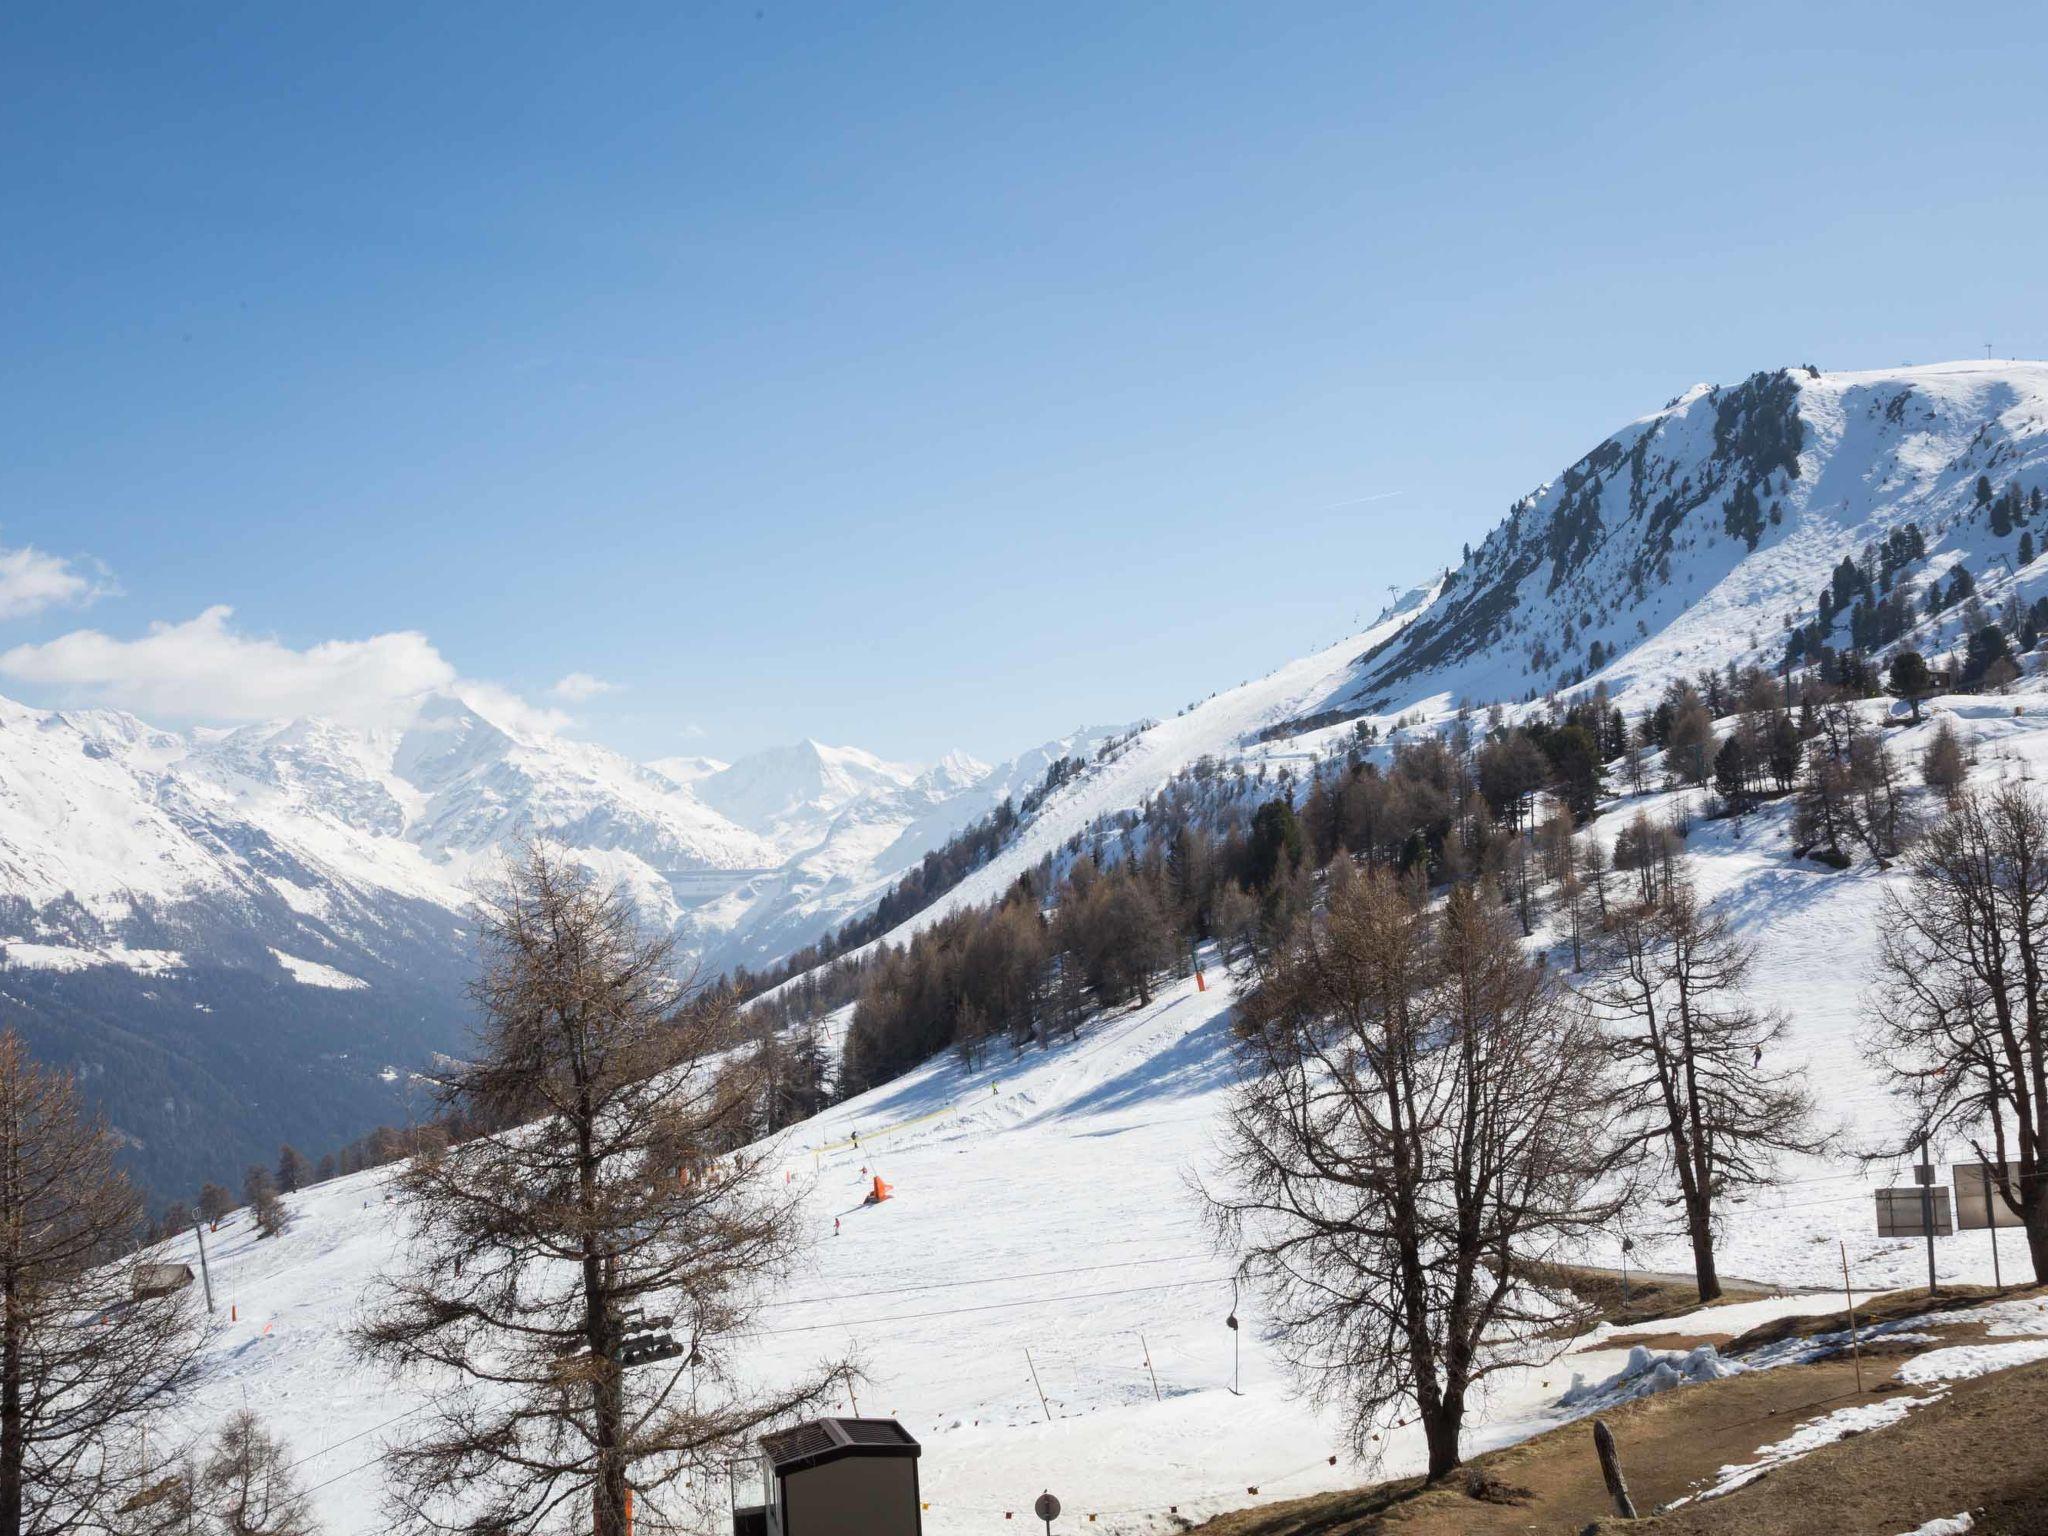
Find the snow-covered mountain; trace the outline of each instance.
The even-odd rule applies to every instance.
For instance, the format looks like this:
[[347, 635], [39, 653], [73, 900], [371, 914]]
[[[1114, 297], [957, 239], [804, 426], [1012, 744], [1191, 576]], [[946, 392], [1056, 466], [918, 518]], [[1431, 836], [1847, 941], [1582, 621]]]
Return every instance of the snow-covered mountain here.
[[1703, 666], [1781, 662], [1789, 628], [1814, 619], [1816, 598], [1844, 557], [1865, 564], [1875, 587], [1884, 537], [1912, 523], [1924, 537], [1931, 557], [1905, 574], [1916, 594], [1959, 562], [2000, 598], [2015, 584], [2031, 593], [2043, 569], [2021, 561], [2020, 527], [1995, 532], [1995, 506], [1978, 501], [1980, 477], [1993, 491], [2038, 494], [2048, 478], [2048, 364], [1986, 361], [1835, 375], [1801, 367], [1756, 375], [1734, 388], [1693, 387], [1664, 408], [1612, 434], [1557, 478], [1513, 504], [1506, 519], [1452, 572], [1430, 614], [1376, 646], [1328, 702], [1331, 708], [1412, 707], [1430, 699], [1513, 700], [1597, 678], [1626, 705]]
[[[1277, 779], [1370, 723], [1386, 738], [1442, 724], [1456, 709], [1605, 687], [1632, 710], [1701, 668], [1861, 648], [1954, 649], [1973, 600], [2026, 636], [2047, 590], [2048, 365], [1994, 362], [1843, 376], [1792, 370], [1686, 395], [1619, 432], [1526, 499], [1462, 562], [1352, 635], [1157, 723], [1079, 737], [987, 774], [957, 763], [821, 813], [822, 841], [778, 870], [736, 879], [688, 920], [773, 945], [873, 903], [878, 868], [907, 865], [1007, 795], [1022, 813], [1010, 842], [903, 927], [999, 894], [1024, 869], [1208, 760]], [[1053, 1465], [1067, 1507], [1127, 1536], [1169, 1532], [1224, 1509], [1418, 1470], [1420, 1429], [1390, 1422], [1377, 1468], [1353, 1466], [1334, 1424], [1288, 1388], [1274, 1336], [1216, 1256], [1187, 1177], [1215, 1171], [1217, 1120], [1235, 1079], [1232, 976], [1210, 963], [1209, 979], [1165, 982], [1149, 1004], [1086, 1021], [1070, 1040], [966, 1064], [951, 1052], [788, 1131], [776, 1152], [817, 1244], [799, 1283], [773, 1298], [747, 1367], [773, 1375], [816, 1360], [823, 1340], [861, 1355], [866, 1399], [920, 1436], [928, 1528], [942, 1536], [995, 1527]], [[1752, 989], [1789, 1017], [1780, 1051], [1821, 1088], [1840, 1146], [1789, 1160], [1784, 1184], [1731, 1196], [1721, 1245], [1725, 1270], [1794, 1288], [1908, 1285], [1922, 1273], [1919, 1245], [1872, 1232], [1869, 1188], [1906, 1175], [1852, 1155], [1898, 1133], [1899, 1111], [1862, 1042], [1885, 902], [1911, 872], [1864, 861], [1843, 872], [1795, 853], [1793, 807], [1778, 801], [1738, 820], [1696, 821], [1686, 852], [1700, 893], [1759, 949]], [[293, 1196], [296, 1229], [266, 1241], [235, 1215], [213, 1243], [215, 1279], [238, 1308], [209, 1350], [187, 1416], [194, 1429], [250, 1404], [287, 1435], [336, 1531], [377, 1530], [378, 1436], [425, 1407], [431, 1387], [351, 1370], [342, 1324], [398, 1244], [378, 1171]], [[1945, 728], [1958, 733], [1978, 785], [2048, 769], [2048, 679], [2036, 673], [2008, 694], [1934, 697], [1913, 726], [1876, 697], [1857, 705], [1910, 762]], [[1605, 1376], [1628, 1343], [1601, 1330], [1561, 1363], [1501, 1374], [1475, 1410], [1476, 1441], [1495, 1446], [1565, 1421], [1568, 1372]], [[35, 725], [92, 766], [77, 795], [114, 761], [169, 775], [196, 748], [115, 716]], [[1582, 836], [1612, 842], [1632, 814], [1697, 813], [1692, 790], [1654, 789], [1613, 801]], [[1647, 1199], [1630, 1219], [1635, 1264], [1682, 1267], [1685, 1241]], [[1943, 1245], [1943, 1283], [1992, 1279], [1996, 1235]], [[1811, 1291], [1718, 1311], [1709, 1331], [1837, 1304]], [[176, 971], [136, 934], [122, 961], [155, 990]], [[78, 879], [122, 856], [80, 835]], [[156, 849], [154, 809], [110, 840]], [[151, 867], [178, 878], [182, 847], [166, 834]], [[881, 1157], [895, 1198], [859, 1205]], [[1620, 1231], [1596, 1238], [1587, 1262], [1619, 1262]], [[342, 798], [376, 826], [387, 813], [364, 789]], [[933, 1252], [949, 1256], [945, 1299], [930, 1297]], [[1930, 606], [1963, 569], [1975, 595]], [[1914, 814], [1935, 814], [1938, 796], [1914, 785]], [[0, 835], [16, 828], [13, 799], [0, 801]], [[1554, 919], [1535, 939], [1567, 954]], [[883, 1299], [848, 1313], [852, 1288]], [[2008, 1232], [2003, 1275], [2022, 1261]]]
[[[1362, 723], [1388, 734], [1444, 721], [1461, 706], [1514, 705], [1604, 687], [1630, 712], [1651, 705], [1673, 679], [1735, 664], [1781, 665], [1793, 638], [1847, 650], [1859, 622], [1881, 629], [1873, 654], [1908, 643], [1933, 656], [1959, 648], [1967, 622], [1965, 604], [1928, 616], [1926, 596], [1965, 568], [1986, 611], [2005, 615], [2016, 638], [2026, 609], [2048, 594], [2048, 521], [2034, 515], [2032, 531], [1999, 517], [2000, 498], [2048, 496], [2048, 362], [1984, 361], [1842, 374], [1797, 367], [1757, 374], [1733, 387], [1699, 385], [1608, 437], [1560, 475], [1515, 502], [1492, 532], [1433, 582], [1402, 597], [1365, 630], [1169, 718], [1146, 725], [1048, 798], [1008, 848], [883, 942], [961, 906], [991, 901], [1023, 871], [1104, 819], [1136, 808], [1202, 759], [1253, 770], [1304, 765]], [[1909, 558], [1885, 547], [1911, 525], [1925, 552]], [[1824, 588], [1836, 602], [1823, 625], [1818, 605]]]
[[[0, 700], [0, 1007], [49, 1055], [105, 1077], [103, 1098], [151, 1171], [167, 1181], [220, 1156], [209, 1139], [232, 1119], [261, 1156], [285, 1138], [330, 1145], [398, 1113], [403, 1069], [460, 1043], [470, 956], [464, 916], [472, 886], [528, 833], [544, 834], [629, 891], [647, 919], [672, 931], [713, 970], [803, 945], [994, 803], [980, 786], [1012, 784], [1042, 753], [1001, 774], [958, 754], [923, 772], [813, 743], [727, 765], [643, 766], [599, 746], [501, 724], [454, 696], [434, 696], [402, 731], [364, 731], [317, 719], [174, 733], [113, 711], [41, 711]], [[278, 1030], [280, 1014], [310, 1024]]]
[[916, 768], [890, 763], [857, 748], [831, 747], [807, 739], [793, 745], [769, 749], [738, 760], [721, 771], [696, 781], [696, 797], [734, 822], [787, 847], [811, 847], [839, 809], [867, 795], [906, 787], [919, 776]]
[[[227, 1105], [254, 1097], [278, 1117], [250, 1134], [272, 1137], [311, 1090], [291, 1074], [321, 1073], [326, 1133], [389, 1108], [383, 1069], [456, 1044], [468, 957], [463, 915], [469, 884], [522, 835], [536, 831], [569, 845], [714, 969], [767, 966], [876, 904], [894, 882], [1007, 799], [1022, 813], [1000, 848], [910, 921], [997, 896], [1022, 870], [1206, 760], [1253, 770], [1303, 764], [1363, 721], [1388, 734], [1477, 706], [1605, 685], [1626, 708], [1643, 706], [1675, 676], [1735, 662], [1779, 663], [1789, 647], [1956, 646], [1965, 604], [1930, 616], [1927, 593], [1966, 568], [1978, 602], [2021, 619], [2048, 587], [2048, 519], [2021, 529], [2006, 509], [2048, 484], [2048, 364], [1987, 361], [1865, 373], [1779, 369], [1722, 389], [1699, 386], [1620, 430], [1513, 507], [1480, 545], [1363, 630], [1166, 719], [1060, 739], [993, 770], [959, 753], [923, 770], [808, 741], [726, 763], [694, 757], [639, 764], [601, 747], [507, 724], [452, 696], [430, 697], [402, 731], [361, 731], [318, 720], [172, 734], [113, 711], [39, 711], [0, 701], [0, 1001], [61, 1058], [143, 1087], [109, 1097], [124, 1128], [151, 1150], [202, 1138], [192, 1096]], [[181, 1071], [204, 1087], [158, 1091]]]

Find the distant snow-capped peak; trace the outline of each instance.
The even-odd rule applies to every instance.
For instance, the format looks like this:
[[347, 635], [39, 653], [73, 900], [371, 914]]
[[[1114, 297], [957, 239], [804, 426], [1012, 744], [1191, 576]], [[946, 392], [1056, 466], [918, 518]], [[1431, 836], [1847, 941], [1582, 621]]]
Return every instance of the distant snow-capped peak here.
[[807, 738], [791, 745], [771, 748], [742, 757], [720, 772], [700, 779], [691, 788], [698, 799], [737, 824], [763, 835], [787, 834], [794, 824], [812, 829], [851, 802], [873, 792], [905, 788], [918, 777], [918, 769], [888, 762], [859, 748], [829, 746]]

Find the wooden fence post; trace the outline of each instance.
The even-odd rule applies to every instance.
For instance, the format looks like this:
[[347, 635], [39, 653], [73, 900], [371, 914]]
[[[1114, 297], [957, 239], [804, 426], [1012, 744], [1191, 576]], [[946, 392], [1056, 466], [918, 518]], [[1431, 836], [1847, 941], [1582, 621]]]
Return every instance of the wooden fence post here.
[[1615, 1438], [1604, 1421], [1596, 1420], [1593, 1427], [1595, 1445], [1607, 1489], [1621, 1518], [1631, 1520], [1637, 1517], [1621, 1468]]

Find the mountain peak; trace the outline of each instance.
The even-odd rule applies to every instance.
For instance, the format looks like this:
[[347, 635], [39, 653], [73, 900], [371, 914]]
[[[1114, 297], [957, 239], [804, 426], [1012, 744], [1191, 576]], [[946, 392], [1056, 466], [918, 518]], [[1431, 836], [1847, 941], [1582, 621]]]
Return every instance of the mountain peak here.
[[766, 835], [791, 833], [796, 825], [810, 830], [852, 801], [869, 793], [906, 787], [918, 777], [915, 769], [888, 762], [860, 748], [832, 746], [806, 737], [797, 742], [748, 754], [719, 772], [700, 778], [692, 787], [699, 800], [741, 826]]

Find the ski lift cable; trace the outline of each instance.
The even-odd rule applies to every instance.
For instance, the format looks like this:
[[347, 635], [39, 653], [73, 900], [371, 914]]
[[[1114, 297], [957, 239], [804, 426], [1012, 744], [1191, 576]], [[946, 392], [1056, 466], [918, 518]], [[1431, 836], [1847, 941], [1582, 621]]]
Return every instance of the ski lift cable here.
[[830, 1330], [851, 1326], [855, 1323], [882, 1324], [1010, 1309], [1160, 1292], [1193, 1287], [1229, 1283], [1231, 1276], [1223, 1274], [1160, 1284], [1025, 1299], [911, 1313], [787, 1327], [760, 1331], [765, 1337]]
[[[1225, 1275], [1154, 1285], [1041, 1298], [859, 1320], [872, 1323], [911, 1320], [1070, 1301], [1105, 1299], [1118, 1296], [1152, 1293], [1195, 1286], [1225, 1283], [1232, 1277]], [[456, 1393], [452, 1391], [427, 1400], [366, 1429], [288, 1464], [293, 1468], [441, 1403]], [[305, 1490], [308, 1496], [378, 1464], [384, 1459], [378, 1456], [337, 1473]], [[765, 1331], [777, 1334], [800, 1333], [847, 1326], [839, 1322]]]
[[[1172, 1262], [1191, 1262], [1209, 1255], [1182, 1255], [987, 1277], [857, 1293], [846, 1299], [908, 1293], [934, 1289], [1052, 1277]], [[452, 1391], [426, 1400], [365, 1429], [302, 1456], [289, 1465], [297, 1467], [421, 1412], [453, 1395]], [[815, 1304], [835, 1298], [803, 1298], [763, 1304], [767, 1306], [787, 1306]], [[996, 1306], [1031, 1305], [1063, 1298], [1029, 1298]], [[1184, 1281], [1167, 1286], [1134, 1288], [1140, 1290], [1155, 1290], [1208, 1282]], [[773, 1333], [815, 1331], [807, 1327], [765, 1331]], [[1094, 1294], [1113, 1295], [1133, 1293], [1127, 1290]], [[944, 1313], [922, 1313], [913, 1316], [949, 1315]], [[816, 1327], [845, 1326], [838, 1323]], [[958, 1309], [971, 1312], [982, 1308]]]
[[796, 1298], [763, 1303], [763, 1308], [818, 1305], [853, 1299], [992, 1284], [1172, 1263], [1198, 1262], [1214, 1256], [1206, 1253], [1154, 1257], [1046, 1270], [1001, 1274], [848, 1293], [840, 1296]]

